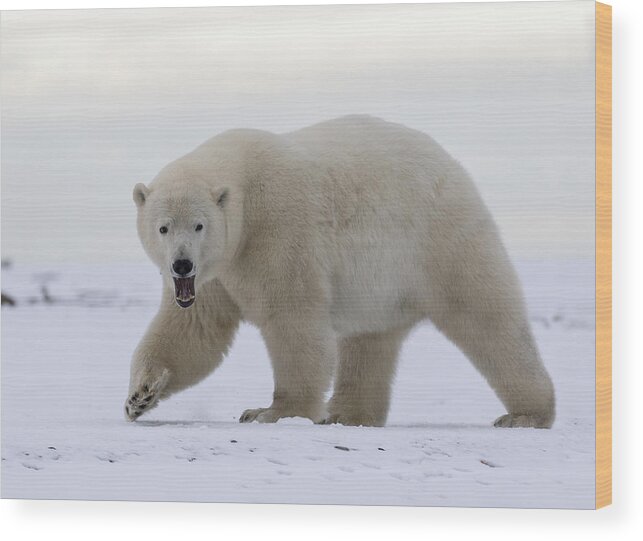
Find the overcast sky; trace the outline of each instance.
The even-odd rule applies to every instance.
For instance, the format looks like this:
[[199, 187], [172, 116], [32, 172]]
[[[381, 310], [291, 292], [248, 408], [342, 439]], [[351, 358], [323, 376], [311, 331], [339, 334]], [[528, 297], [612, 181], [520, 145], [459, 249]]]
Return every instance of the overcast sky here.
[[146, 259], [136, 239], [131, 188], [138, 181], [149, 181], [160, 167], [220, 131], [233, 127], [254, 127], [283, 132], [347, 113], [370, 113], [429, 132], [469, 169], [496, 217], [511, 253], [521, 258], [593, 255], [594, 145], [594, 2], [586, 0], [568, 2], [352, 6], [335, 6], [2, 12], [1, 26], [2, 170], [2, 255], [21, 261], [105, 261]]

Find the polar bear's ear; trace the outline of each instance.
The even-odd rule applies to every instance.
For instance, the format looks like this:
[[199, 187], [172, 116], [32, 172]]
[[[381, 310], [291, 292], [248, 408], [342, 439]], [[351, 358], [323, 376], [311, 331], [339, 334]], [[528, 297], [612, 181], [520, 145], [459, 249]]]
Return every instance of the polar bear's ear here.
[[213, 198], [219, 208], [224, 208], [227, 202], [229, 192], [228, 188], [224, 187], [213, 191]]
[[149, 190], [143, 183], [139, 183], [135, 185], [133, 192], [133, 199], [137, 206], [137, 207], [141, 207], [145, 202], [149, 194]]

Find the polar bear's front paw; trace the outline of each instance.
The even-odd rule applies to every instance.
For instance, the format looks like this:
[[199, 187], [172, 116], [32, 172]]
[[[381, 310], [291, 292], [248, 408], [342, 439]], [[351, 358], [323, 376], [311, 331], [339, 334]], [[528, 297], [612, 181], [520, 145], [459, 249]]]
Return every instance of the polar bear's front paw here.
[[538, 416], [527, 415], [523, 414], [505, 414], [498, 418], [494, 423], [494, 427], [509, 428], [550, 428], [552, 424], [551, 420], [542, 418]]
[[330, 401], [327, 408], [328, 412], [327, 416], [318, 424], [341, 424], [347, 426], [381, 427], [386, 423], [388, 404], [385, 402], [375, 400], [367, 401], [362, 400], [356, 401], [352, 397], [348, 398], [341, 396], [334, 396]]
[[276, 423], [279, 419], [287, 417], [293, 417], [297, 416], [296, 414], [273, 408], [258, 408], [256, 409], [251, 409], [245, 410], [239, 419], [239, 423], [249, 423], [255, 421], [262, 423]]
[[255, 421], [267, 423], [268, 422], [275, 422], [281, 417], [277, 415], [276, 411], [270, 408], [258, 408], [254, 409], [248, 409], [243, 412], [239, 419], [239, 423], [249, 423]]
[[125, 416], [128, 421], [134, 421], [142, 414], [149, 411], [158, 405], [162, 392], [167, 385], [169, 377], [169, 371], [165, 368], [160, 377], [152, 383], [143, 383], [136, 388], [130, 395], [126, 401], [125, 406]]
[[249, 423], [255, 421], [262, 423], [276, 423], [280, 418], [299, 417], [308, 418], [317, 423], [321, 417], [316, 408], [280, 408], [270, 407], [268, 408], [261, 408], [245, 410], [239, 419], [239, 423]]

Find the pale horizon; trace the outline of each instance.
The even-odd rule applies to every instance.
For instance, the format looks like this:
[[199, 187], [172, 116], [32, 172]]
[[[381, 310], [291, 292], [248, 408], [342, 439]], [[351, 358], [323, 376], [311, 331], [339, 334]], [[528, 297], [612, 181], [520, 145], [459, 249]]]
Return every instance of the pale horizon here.
[[594, 49], [593, 2], [583, 1], [534, 3], [391, 5], [16, 11], [2, 13], [2, 256], [19, 262], [146, 261], [134, 228], [135, 212], [130, 193], [135, 182], [149, 182], [161, 167], [224, 129], [248, 126], [282, 133], [345, 114], [368, 113], [429, 133], [469, 170], [498, 224], [511, 255], [516, 258], [561, 257], [594, 257]]

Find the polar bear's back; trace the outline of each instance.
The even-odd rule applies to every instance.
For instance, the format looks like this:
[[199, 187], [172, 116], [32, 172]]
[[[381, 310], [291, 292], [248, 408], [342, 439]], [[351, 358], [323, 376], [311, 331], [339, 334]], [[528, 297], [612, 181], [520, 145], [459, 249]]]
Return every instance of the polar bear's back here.
[[431, 189], [454, 168], [460, 167], [436, 141], [426, 134], [408, 127], [366, 115], [351, 115], [320, 123], [282, 136], [300, 150], [305, 150], [314, 161], [332, 171], [359, 169], [357, 177], [371, 183], [375, 178], [395, 176], [398, 183], [405, 178], [417, 176], [422, 180], [419, 188]]
[[387, 121], [368, 115], [349, 115], [325, 121], [291, 132], [283, 134], [283, 137], [300, 144], [327, 143], [335, 142], [343, 145], [347, 150], [351, 148], [362, 148], [366, 145], [373, 144], [396, 145], [400, 143], [410, 144], [414, 146], [418, 143], [432, 145], [440, 149], [439, 145], [427, 134], [400, 124]]
[[408, 317], [413, 318], [435, 303], [435, 287], [430, 282], [438, 278], [437, 265], [445, 266], [461, 248], [462, 239], [474, 239], [480, 235], [480, 228], [488, 228], [492, 238], [496, 235], [487, 211], [467, 173], [440, 145], [424, 133], [368, 116], [348, 116], [322, 123], [282, 136], [306, 156], [321, 175], [308, 180], [312, 192], [321, 182], [327, 202], [312, 212], [329, 211], [322, 222], [333, 226], [324, 230], [316, 245], [325, 245], [324, 260], [332, 263], [330, 270], [333, 276], [333, 313], [337, 328], [347, 333], [383, 328], [395, 307], [403, 304]]
[[[319, 194], [328, 200], [324, 207], [332, 210], [332, 219], [339, 234], [344, 229], [379, 231], [383, 228], [395, 232], [415, 230], [425, 235], [448, 215], [454, 218], [458, 214], [477, 220], [486, 216], [486, 210], [473, 183], [464, 168], [427, 134], [401, 125], [364, 115], [352, 115], [328, 121], [279, 136], [303, 158], [306, 169], [317, 173], [301, 180], [310, 194]], [[441, 223], [439, 227], [444, 232], [446, 224]], [[457, 226], [461, 231], [464, 224], [460, 222]]]
[[[411, 220], [415, 226], [429, 217], [437, 198], [465, 201], [472, 197], [472, 208], [478, 208], [480, 204], [476, 188], [463, 167], [454, 159], [429, 135], [402, 125], [365, 115], [352, 115], [320, 123], [282, 136], [284, 140], [310, 160], [312, 170], [320, 172], [321, 178], [310, 179], [311, 184], [324, 184], [324, 194], [334, 197], [336, 217], [340, 222], [343, 214], [347, 218], [374, 209], [378, 221], [386, 220], [387, 213], [395, 220]], [[446, 201], [439, 202], [442, 210]]]

